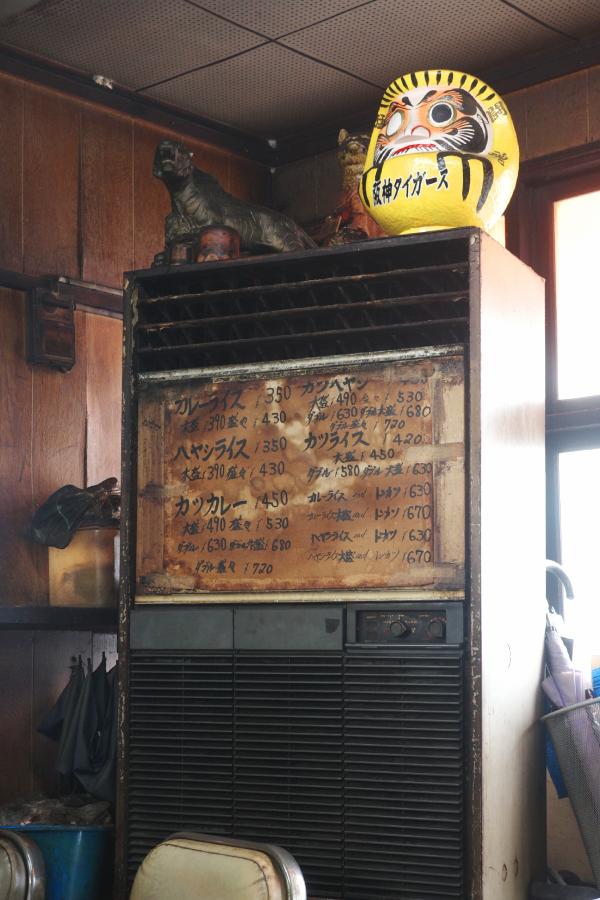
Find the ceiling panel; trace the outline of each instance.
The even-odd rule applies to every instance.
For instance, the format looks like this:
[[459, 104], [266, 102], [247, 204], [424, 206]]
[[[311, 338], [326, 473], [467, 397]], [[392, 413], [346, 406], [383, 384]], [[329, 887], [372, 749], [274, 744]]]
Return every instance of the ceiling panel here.
[[[587, 38], [600, 33], [600, 0], [458, 0], [452, 4], [445, 0], [41, 0], [32, 7], [33, 0], [0, 0], [0, 42], [89, 74], [101, 74], [126, 87], [146, 91], [147, 95], [194, 113], [264, 137], [282, 137], [325, 124], [333, 125], [375, 111], [384, 87], [399, 74], [416, 69], [445, 67], [463, 69], [479, 74], [508, 61], [528, 70], [530, 53], [542, 50], [571, 50], [578, 45], [570, 36]], [[268, 43], [268, 38], [278, 38], [281, 44]]]
[[380, 98], [380, 91], [341, 73], [310, 61], [275, 44], [267, 44], [249, 53], [210, 68], [191, 73], [150, 90], [146, 94], [162, 101], [193, 111], [197, 114], [270, 138], [294, 133], [320, 123], [335, 121], [358, 110], [371, 107], [374, 115]]
[[55, 0], [51, 3], [44, 3], [0, 24], [0, 41], [85, 72], [104, 75], [129, 88], [136, 88], [154, 83], [196, 66], [204, 65], [261, 43], [261, 39], [182, 0]]
[[600, 31], [600, 0], [569, 0], [569, 2], [549, 2], [549, 0], [518, 0], [517, 4], [523, 11], [535, 16], [549, 25], [566, 33], [578, 37], [588, 37]]
[[[278, 37], [353, 8], [365, 5], [365, 0], [241, 0], [192, 0], [197, 4], [220, 14], [246, 27], [251, 28], [269, 37]], [[367, 5], [378, 0], [366, 0]]]
[[2, 0], [0, 7], [0, 21], [23, 11], [37, 4], [39, 0]]
[[283, 43], [343, 68], [371, 81], [385, 85], [400, 74], [423, 68], [453, 68], [478, 73], [503, 59], [533, 51], [563, 39], [497, 0], [480, 0], [476, 3], [449, 3], [444, 0], [379, 0], [375, 3], [283, 39]]

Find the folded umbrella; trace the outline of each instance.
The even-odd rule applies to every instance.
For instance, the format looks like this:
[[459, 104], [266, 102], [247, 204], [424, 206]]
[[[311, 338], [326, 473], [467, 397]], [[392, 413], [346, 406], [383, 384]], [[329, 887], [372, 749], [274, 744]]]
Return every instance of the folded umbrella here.
[[117, 715], [117, 667], [106, 673], [106, 656], [103, 652], [101, 661], [96, 670], [92, 671], [91, 659], [87, 659], [87, 673], [85, 673], [81, 659], [72, 667], [69, 682], [50, 711], [46, 714], [37, 729], [59, 743], [56, 767], [61, 776], [71, 780], [75, 779], [87, 792], [102, 800], [115, 801], [116, 785]]
[[546, 662], [552, 681], [541, 685], [555, 705], [561, 707], [568, 706], [585, 700], [582, 671], [575, 667], [557, 630], [552, 626], [547, 626], [545, 638], [546, 654]]
[[107, 673], [108, 701], [104, 717], [98, 728], [96, 739], [90, 746], [89, 753], [85, 762], [81, 761], [75, 770], [75, 776], [87, 792], [100, 799], [107, 800], [114, 803], [116, 798], [117, 719], [118, 705], [117, 682], [117, 665]]
[[72, 718], [84, 681], [84, 673], [81, 656], [71, 667], [71, 674], [68, 682], [54, 705], [44, 716], [38, 726], [38, 732], [47, 736], [56, 741], [60, 741], [61, 734], [66, 725]]

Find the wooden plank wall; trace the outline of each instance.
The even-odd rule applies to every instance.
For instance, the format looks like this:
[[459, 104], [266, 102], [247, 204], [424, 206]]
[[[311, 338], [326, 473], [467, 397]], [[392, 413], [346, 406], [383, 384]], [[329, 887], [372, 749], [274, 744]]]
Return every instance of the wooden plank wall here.
[[[151, 174], [156, 144], [166, 137], [184, 140], [193, 151], [198, 165], [218, 177], [225, 188], [246, 199], [264, 200], [268, 175], [266, 168], [183, 136], [0, 73], [0, 268], [36, 275], [65, 275], [120, 289], [124, 270], [147, 267], [163, 245], [164, 218], [170, 209], [167, 191]], [[26, 299], [23, 294], [0, 288], [0, 606], [48, 604], [47, 549], [31, 543], [28, 532], [33, 512], [54, 490], [67, 483], [84, 486], [120, 472], [121, 320], [76, 311], [76, 364], [68, 374], [26, 362]], [[22, 630], [0, 632], [0, 733], [0, 802], [57, 790], [53, 767], [55, 744], [35, 731], [38, 721], [68, 680], [70, 660], [79, 654], [97, 663], [104, 648], [112, 661], [116, 652], [116, 635]]]
[[112, 287], [121, 287], [123, 270], [148, 267], [163, 244], [164, 218], [170, 209], [166, 188], [151, 174], [155, 147], [163, 138], [181, 139], [194, 151], [196, 164], [219, 179], [224, 188], [245, 199], [265, 201], [269, 174], [266, 167], [196, 140], [16, 78], [0, 73], [0, 267], [30, 274], [61, 274]]
[[[25, 338], [26, 299], [24, 294], [0, 289], [0, 485], [0, 605], [46, 605], [48, 601], [48, 549], [32, 542], [28, 533], [33, 512], [56, 488], [66, 483], [91, 484], [120, 471], [121, 320], [76, 311], [76, 364], [68, 374], [44, 367], [30, 366], [26, 361]], [[116, 635], [87, 632], [21, 631], [0, 631], [0, 727], [3, 737], [0, 752], [0, 803], [58, 791], [58, 781], [54, 769], [57, 744], [36, 732], [37, 724], [68, 681], [70, 660], [80, 654], [97, 664], [104, 649], [112, 662], [116, 656]]]
[[[195, 161], [240, 197], [260, 199], [264, 196], [267, 173], [264, 167], [203, 143], [0, 73], [0, 267], [32, 274], [62, 274], [113, 287], [121, 287], [123, 270], [146, 267], [162, 246], [164, 218], [170, 208], [166, 188], [151, 175], [155, 147], [165, 136], [184, 140], [195, 153]], [[121, 325], [117, 320], [77, 311], [77, 365], [68, 373], [27, 365], [25, 343], [25, 295], [0, 288], [0, 406], [3, 424], [0, 439], [0, 605], [47, 604], [47, 554], [28, 540], [27, 529], [34, 510], [52, 492], [65, 483], [92, 484], [119, 471]]]
[[68, 483], [80, 486], [95, 483], [107, 477], [120, 475], [121, 320], [76, 311], [76, 364], [69, 373], [42, 366], [30, 366], [26, 360], [25, 336], [26, 322], [26, 297], [21, 293], [0, 289], [0, 407], [3, 425], [0, 436], [0, 605], [46, 605], [48, 601], [47, 549], [30, 541], [29, 532], [33, 512], [57, 488]]

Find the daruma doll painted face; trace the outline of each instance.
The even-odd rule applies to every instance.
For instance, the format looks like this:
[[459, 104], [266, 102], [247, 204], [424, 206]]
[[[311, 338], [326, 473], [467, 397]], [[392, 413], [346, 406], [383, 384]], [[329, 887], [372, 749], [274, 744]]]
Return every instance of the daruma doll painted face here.
[[360, 189], [361, 200], [374, 220], [390, 235], [473, 225], [489, 231], [502, 216], [515, 187], [519, 162], [519, 148], [512, 120], [504, 102], [493, 89], [476, 77], [452, 70], [428, 70], [408, 74], [395, 79], [386, 90], [382, 99], [368, 149]]

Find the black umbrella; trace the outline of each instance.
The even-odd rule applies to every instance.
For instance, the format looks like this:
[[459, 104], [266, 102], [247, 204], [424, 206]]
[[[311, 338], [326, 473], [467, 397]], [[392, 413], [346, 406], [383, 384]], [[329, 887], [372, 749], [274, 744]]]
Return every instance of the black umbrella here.
[[38, 730], [59, 742], [56, 768], [62, 776], [75, 779], [87, 792], [100, 799], [115, 802], [116, 745], [117, 723], [117, 690], [116, 667], [106, 673], [106, 657], [103, 652], [101, 664], [92, 672], [91, 660], [87, 660], [87, 671], [85, 675], [81, 661], [74, 667], [68, 684], [53, 707], [38, 726]]
[[[102, 671], [103, 683], [101, 689], [97, 684], [98, 692], [91, 702], [88, 717], [81, 720], [75, 758], [74, 774], [82, 786], [91, 794], [100, 799], [115, 801], [116, 781], [117, 717], [117, 667], [115, 666], [106, 674], [105, 665]], [[101, 696], [106, 699], [102, 707], [97, 701]]]
[[84, 681], [84, 673], [81, 656], [76, 663], [71, 665], [71, 674], [68, 682], [54, 705], [46, 714], [38, 725], [37, 731], [59, 742], [66, 722], [71, 721]]

